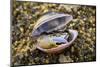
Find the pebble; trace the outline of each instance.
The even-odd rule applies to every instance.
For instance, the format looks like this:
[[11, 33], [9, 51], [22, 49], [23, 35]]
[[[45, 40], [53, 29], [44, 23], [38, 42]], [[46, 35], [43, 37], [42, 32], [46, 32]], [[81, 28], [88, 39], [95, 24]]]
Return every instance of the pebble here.
[[68, 56], [60, 55], [59, 60], [60, 63], [69, 62], [73, 62], [73, 60]]

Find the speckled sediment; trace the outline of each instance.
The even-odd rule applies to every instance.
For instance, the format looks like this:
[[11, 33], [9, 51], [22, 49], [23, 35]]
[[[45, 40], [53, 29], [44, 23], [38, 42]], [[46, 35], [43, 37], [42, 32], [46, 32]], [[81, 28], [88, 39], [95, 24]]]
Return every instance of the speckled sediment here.
[[[15, 0], [14, 0], [13, 7], [12, 17], [11, 28], [11, 42], [12, 40], [11, 47], [11, 61], [12, 65], [28, 65], [45, 64], [63, 63], [76, 62], [84, 62], [95, 61], [96, 59], [96, 7], [94, 6], [86, 6], [74, 5], [54, 4], [31, 2], [15, 2]], [[78, 36], [77, 38], [70, 47], [66, 48], [64, 51], [59, 54], [47, 54], [37, 49], [36, 48], [36, 43], [32, 38], [32, 30], [36, 22], [44, 13], [48, 12], [49, 11], [61, 12], [67, 14], [71, 14], [73, 16], [73, 20], [68, 24], [67, 23], [66, 29], [72, 29], [77, 30], [79, 35]]]

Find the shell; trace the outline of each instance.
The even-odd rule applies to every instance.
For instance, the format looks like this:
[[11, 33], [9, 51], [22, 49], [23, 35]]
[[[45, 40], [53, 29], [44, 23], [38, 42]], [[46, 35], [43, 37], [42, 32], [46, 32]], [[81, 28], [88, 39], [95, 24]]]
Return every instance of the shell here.
[[[56, 37], [58, 36], [50, 36], [49, 37], [50, 33], [55, 31], [59, 31], [63, 28], [64, 28], [66, 24], [67, 24], [73, 19], [72, 15], [61, 13], [50, 12], [45, 14], [41, 17], [40, 18], [35, 25], [32, 32], [32, 37], [33, 35], [34, 39], [37, 39], [37, 43], [36, 47], [40, 50], [47, 53], [58, 53], [65, 49], [67, 47], [71, 45], [74, 40], [75, 40], [78, 35], [78, 33], [76, 30], [72, 30], [70, 29], [67, 31], [71, 34], [70, 35], [66, 32], [65, 31], [62, 35], [60, 31], [60, 33], [59, 33], [61, 36]], [[44, 33], [48, 33], [49, 35], [43, 34]], [[64, 34], [65, 33], [67, 34]]]
[[[69, 29], [69, 33], [70, 33], [72, 38], [71, 39], [68, 43], [67, 39], [66, 42], [63, 44], [55, 46], [57, 47], [49, 48], [49, 47], [48, 45], [48, 49], [41, 47], [40, 44], [42, 45], [44, 44], [38, 43], [37, 44], [37, 48], [42, 51], [48, 53], [58, 53], [65, 49], [66, 48], [70, 46], [77, 37], [78, 36], [78, 32], [75, 30], [73, 30]], [[59, 37], [58, 39], [60, 40]], [[47, 45], [46, 43], [45, 45]], [[45, 40], [45, 42], [46, 42], [46, 41]]]
[[44, 32], [48, 33], [54, 31], [55, 31], [62, 28], [69, 22], [74, 18], [70, 15], [62, 13], [48, 12], [50, 13], [47, 13], [40, 18], [35, 25], [33, 29], [32, 36], [35, 37], [33, 36], [38, 36], [42, 34]]
[[67, 35], [64, 37], [61, 36], [57, 37], [59, 36], [54, 36], [50, 37], [49, 35], [45, 36], [44, 36], [41, 38], [36, 39], [38, 40], [38, 43], [41, 48], [48, 49], [56, 47], [61, 44], [65, 44], [67, 42], [65, 38]]

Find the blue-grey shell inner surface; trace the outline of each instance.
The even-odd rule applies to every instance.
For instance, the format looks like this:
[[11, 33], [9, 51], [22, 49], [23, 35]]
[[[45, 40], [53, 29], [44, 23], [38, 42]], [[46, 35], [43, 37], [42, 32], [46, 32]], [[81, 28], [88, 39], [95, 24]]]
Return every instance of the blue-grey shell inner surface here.
[[55, 28], [60, 25], [65, 23], [65, 17], [60, 17], [62, 18], [58, 18], [47, 22], [42, 25], [38, 28], [36, 29], [41, 33], [42, 33]]
[[66, 43], [66, 40], [64, 38], [60, 37], [56, 37], [52, 38], [53, 41], [57, 43]]

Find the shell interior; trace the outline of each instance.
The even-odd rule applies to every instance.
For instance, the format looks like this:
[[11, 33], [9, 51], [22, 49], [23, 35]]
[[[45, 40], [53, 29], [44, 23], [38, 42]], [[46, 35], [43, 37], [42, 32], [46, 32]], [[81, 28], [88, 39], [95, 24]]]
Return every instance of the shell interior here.
[[54, 31], [55, 31], [59, 29], [64, 27], [67, 23], [71, 21], [73, 18], [71, 15], [66, 14], [52, 13], [54, 14], [45, 15], [43, 16], [39, 19], [34, 27], [32, 34], [33, 36], [37, 36], [43, 33], [44, 32], [48, 33]]

